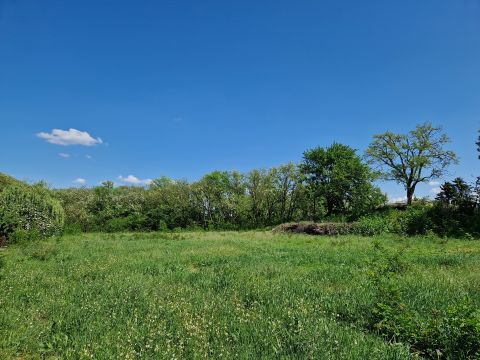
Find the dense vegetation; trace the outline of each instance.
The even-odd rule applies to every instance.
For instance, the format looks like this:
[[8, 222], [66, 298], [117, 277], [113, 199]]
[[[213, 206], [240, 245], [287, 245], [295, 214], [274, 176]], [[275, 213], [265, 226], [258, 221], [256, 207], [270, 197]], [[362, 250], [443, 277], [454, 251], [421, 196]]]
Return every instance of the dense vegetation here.
[[69, 227], [85, 231], [157, 230], [181, 228], [228, 229], [238, 229], [259, 228], [291, 221], [316, 220], [334, 216], [344, 219], [354, 219], [366, 214], [385, 203], [386, 198], [373, 183], [375, 176], [354, 150], [345, 145], [335, 144], [327, 148], [317, 148], [306, 152], [302, 163], [298, 166], [292, 163], [266, 170], [256, 170], [243, 174], [233, 171], [216, 171], [206, 175], [196, 182], [177, 181], [164, 177], [153, 181], [148, 189], [139, 187], [114, 187], [111, 181], [93, 189], [68, 189], [55, 191], [55, 196], [62, 201]]
[[[447, 139], [440, 129], [424, 123], [406, 135], [387, 133], [376, 135], [364, 158], [347, 145], [337, 143], [304, 151], [302, 162], [242, 173], [234, 171], [214, 171], [193, 182], [160, 177], [147, 186], [116, 186], [111, 180], [92, 188], [49, 189], [44, 183], [28, 185], [0, 172], [0, 358], [244, 358], [408, 359], [418, 356], [435, 359], [480, 359], [480, 242], [465, 240], [480, 239], [480, 176], [473, 185], [458, 177], [443, 183], [435, 199], [414, 199], [416, 185], [439, 177], [456, 158], [453, 152], [444, 149]], [[407, 204], [390, 205], [375, 183], [380, 177], [404, 184], [407, 195]], [[205, 230], [243, 230], [268, 228], [276, 231], [254, 232], [209, 232]], [[304, 234], [332, 236], [328, 238], [315, 238]]]
[[60, 233], [62, 231], [64, 223], [64, 211], [59, 201], [53, 197], [50, 191], [42, 185], [28, 186], [21, 184], [12, 183], [1, 190], [0, 195], [0, 235], [7, 236], [11, 242], [20, 240], [26, 237], [44, 237]]
[[[75, 189], [57, 190], [54, 195], [61, 200], [66, 212], [67, 223], [84, 231], [155, 230], [182, 228], [227, 229], [241, 229], [265, 227], [291, 221], [310, 220], [318, 220], [334, 216], [343, 219], [355, 219], [372, 211], [377, 207], [385, 203], [385, 197], [378, 188], [372, 185], [370, 172], [350, 148], [336, 144], [332, 148], [343, 147], [349, 151], [347, 162], [354, 160], [353, 164], [333, 165], [333, 172], [319, 180], [310, 176], [314, 171], [309, 172], [292, 164], [266, 170], [254, 170], [246, 174], [241, 174], [237, 172], [217, 171], [206, 175], [197, 182], [191, 183], [163, 178], [153, 182], [148, 189], [137, 187], [113, 187], [111, 183], [91, 189]], [[344, 160], [339, 158], [336, 162]]]
[[[366, 153], [367, 162], [351, 147], [337, 143], [325, 148], [319, 147], [305, 151], [299, 164], [291, 163], [269, 169], [253, 170], [244, 174], [234, 171], [214, 171], [193, 182], [162, 177], [155, 180], [147, 187], [116, 186], [111, 180], [93, 188], [77, 188], [48, 190], [41, 183], [31, 187], [4, 175], [0, 176], [0, 236], [13, 238], [16, 231], [31, 231], [46, 235], [57, 233], [62, 226], [65, 212], [65, 233], [96, 231], [152, 231], [182, 229], [255, 229], [275, 226], [284, 223], [305, 221], [322, 222], [356, 222], [351, 231], [367, 235], [389, 232], [407, 235], [434, 233], [441, 236], [480, 237], [479, 195], [480, 181], [471, 185], [458, 178], [443, 184], [439, 195], [435, 201], [414, 201], [414, 192], [417, 185], [443, 175], [448, 165], [457, 160], [454, 152], [444, 149], [448, 139], [439, 128], [427, 123], [420, 125], [407, 134], [384, 133], [375, 136]], [[393, 210], [386, 206], [386, 197], [374, 183], [380, 177], [399, 182], [405, 186], [409, 208], [405, 210]], [[369, 165], [374, 163], [381, 166], [374, 170]]]
[[480, 353], [480, 242], [433, 238], [404, 238], [391, 236], [372, 238], [345, 236], [327, 238], [266, 232], [165, 232], [161, 233], [100, 234], [80, 234], [9, 248], [0, 271], [0, 358], [63, 358], [127, 359], [134, 358], [226, 358], [403, 359], [413, 358], [415, 354], [434, 359], [476, 359]]

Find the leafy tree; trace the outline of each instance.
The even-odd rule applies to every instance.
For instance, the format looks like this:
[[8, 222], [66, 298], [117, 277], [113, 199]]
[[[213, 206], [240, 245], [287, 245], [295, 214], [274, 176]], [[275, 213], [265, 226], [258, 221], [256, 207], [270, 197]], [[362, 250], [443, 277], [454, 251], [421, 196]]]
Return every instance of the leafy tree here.
[[480, 175], [476, 180], [473, 191], [475, 198], [476, 207], [480, 210]]
[[113, 184], [115, 183], [109, 180], [105, 181], [103, 181], [101, 185], [106, 189], [110, 189], [109, 190], [113, 189], [115, 184]]
[[230, 172], [226, 171], [215, 171], [206, 175], [198, 182], [193, 185], [193, 191], [197, 206], [198, 206], [202, 215], [202, 223], [205, 228], [218, 226], [223, 228], [229, 225], [237, 228], [241, 221], [240, 205], [246, 193], [241, 174], [235, 171]]
[[21, 186], [26, 185], [26, 184], [6, 174], [0, 172], [0, 192], [6, 187], [9, 185], [16, 185]]
[[59, 201], [51, 196], [50, 191], [41, 185], [30, 186], [8, 185], [4, 189], [0, 194], [0, 236], [4, 236], [8, 237], [19, 230], [30, 231], [35, 231], [42, 236], [47, 236], [55, 234], [61, 231], [64, 223], [64, 211]]
[[146, 192], [145, 214], [147, 215], [147, 224], [150, 229], [154, 230], [184, 228], [194, 225], [201, 219], [200, 213], [194, 205], [193, 199], [193, 193], [191, 185], [187, 182], [183, 180], [174, 180], [168, 179], [168, 181], [162, 181], [158, 182], [154, 180], [151, 189]]
[[363, 202], [366, 196], [375, 189], [371, 183], [374, 179], [374, 175], [368, 165], [364, 164], [354, 149], [346, 145], [335, 143], [327, 148], [318, 147], [305, 152], [300, 168], [303, 175], [310, 195], [311, 211], [311, 219], [315, 221], [321, 216], [324, 209], [326, 216], [340, 214], [351, 214], [355, 208], [359, 207], [359, 203]]
[[296, 165], [291, 163], [269, 169], [256, 169], [251, 171], [244, 176], [244, 182], [246, 190], [246, 194], [247, 214], [249, 226], [257, 227], [277, 224], [290, 221], [301, 218], [301, 209], [303, 202], [303, 192], [302, 177]]
[[151, 189], [158, 188], [166, 187], [172, 185], [174, 182], [175, 181], [171, 179], [168, 177], [164, 176], [160, 177], [160, 178], [152, 180], [152, 181], [149, 186]]
[[245, 185], [249, 201], [249, 221], [253, 227], [263, 226], [271, 222], [271, 218], [274, 212], [275, 201], [274, 190], [274, 179], [272, 170], [256, 169], [249, 172], [245, 177]]
[[279, 166], [278, 168], [274, 169], [274, 178], [279, 207], [278, 214], [278, 222], [284, 222], [291, 221], [293, 218], [299, 202], [299, 188], [301, 181], [301, 177], [297, 170], [297, 167], [292, 163], [287, 163], [289, 164]]
[[68, 225], [75, 225], [79, 230], [84, 231], [93, 230], [93, 225], [95, 222], [95, 213], [91, 211], [93, 202], [95, 199], [95, 194], [92, 189], [84, 188], [71, 188], [69, 189], [63, 189], [53, 190], [53, 195], [60, 201], [65, 212], [65, 223]]
[[405, 186], [407, 194], [407, 204], [411, 204], [416, 187], [420, 183], [439, 178], [444, 175], [446, 169], [450, 164], [458, 162], [456, 156], [452, 151], [445, 150], [444, 147], [449, 141], [448, 137], [442, 133], [441, 127], [435, 127], [428, 123], [417, 125], [418, 126], [407, 134], [396, 134], [389, 131], [374, 136], [374, 139], [366, 151], [367, 158], [373, 163], [379, 164], [382, 169], [383, 178], [387, 180], [392, 180]]
[[446, 182], [440, 186], [441, 191], [437, 194], [436, 200], [445, 205], [449, 206], [453, 206], [459, 209], [464, 210], [470, 210], [474, 208], [475, 204], [475, 197], [472, 190], [472, 187], [465, 182], [462, 178], [458, 177], [451, 182]]
[[[475, 201], [477, 209], [480, 210], [480, 176], [478, 176], [475, 183], [473, 191], [475, 197]], [[478, 157], [480, 160], [480, 134], [477, 141], [476, 143], [477, 147], [477, 150], [479, 154]], [[479, 132], [480, 133], [480, 129]]]

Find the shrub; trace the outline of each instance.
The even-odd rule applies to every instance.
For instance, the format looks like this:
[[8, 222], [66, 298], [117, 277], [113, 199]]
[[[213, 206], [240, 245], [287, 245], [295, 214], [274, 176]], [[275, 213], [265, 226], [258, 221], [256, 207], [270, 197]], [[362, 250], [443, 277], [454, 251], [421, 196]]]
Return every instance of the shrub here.
[[43, 237], [39, 230], [35, 227], [29, 229], [25, 229], [21, 227], [17, 228], [10, 234], [9, 238], [9, 242], [14, 243], [24, 243], [33, 242], [39, 240]]
[[135, 213], [127, 216], [119, 217], [115, 217], [110, 219], [106, 221], [105, 225], [102, 230], [104, 231], [111, 232], [134, 231], [138, 231], [149, 230], [145, 225], [146, 218], [143, 214]]
[[423, 314], [411, 307], [405, 300], [402, 289], [398, 286], [400, 278], [408, 269], [402, 250], [391, 253], [385, 250], [379, 242], [374, 242], [375, 255], [371, 263], [371, 270], [372, 282], [376, 290], [376, 300], [370, 314], [370, 328], [390, 341], [408, 343], [417, 354], [423, 357], [435, 359], [442, 357], [449, 359], [478, 359], [480, 354], [480, 312], [473, 302], [467, 298], [444, 309], [433, 309], [429, 312]]
[[370, 236], [379, 235], [385, 233], [389, 231], [389, 221], [388, 217], [379, 215], [374, 215], [372, 216], [368, 216], [360, 218], [357, 222], [353, 223], [352, 228], [353, 233], [365, 236]]
[[[80, 188], [78, 189], [74, 188], [72, 189], [68, 189], [54, 190], [53, 193], [55, 197], [60, 201], [65, 213], [65, 224], [69, 226], [75, 226], [83, 231], [87, 231], [96, 230], [94, 226], [96, 219], [96, 214], [91, 210], [92, 204], [94, 201], [94, 193], [91, 189]], [[71, 230], [67, 229], [67, 232]]]
[[26, 185], [22, 183], [22, 182], [15, 179], [14, 178], [3, 173], [0, 173], [0, 192], [5, 188], [12, 185], [17, 185], [19, 186]]
[[437, 310], [425, 318], [402, 302], [402, 292], [390, 282], [385, 282], [379, 289], [379, 299], [373, 310], [373, 328], [380, 334], [391, 340], [409, 343], [415, 351], [424, 357], [435, 359], [441, 356], [452, 359], [477, 359], [480, 355], [480, 311], [467, 299], [442, 311]]
[[72, 235], [76, 235], [82, 233], [83, 230], [80, 224], [71, 224], [65, 223], [63, 230], [63, 234]]
[[118, 232], [127, 231], [131, 230], [131, 220], [128, 216], [123, 218], [115, 218], [111, 219], [106, 222], [104, 230], [108, 232]]
[[423, 205], [413, 205], [408, 207], [405, 211], [396, 211], [391, 213], [391, 227], [392, 231], [402, 235], [423, 235], [427, 234], [428, 230], [433, 229], [433, 223], [430, 217], [429, 211], [431, 210], [431, 206]]
[[58, 201], [50, 196], [48, 189], [41, 186], [23, 186], [11, 185], [4, 188], [0, 195], [0, 236], [6, 236], [10, 242], [20, 239], [30, 239], [58, 234], [62, 229], [64, 222], [64, 214], [63, 209]]

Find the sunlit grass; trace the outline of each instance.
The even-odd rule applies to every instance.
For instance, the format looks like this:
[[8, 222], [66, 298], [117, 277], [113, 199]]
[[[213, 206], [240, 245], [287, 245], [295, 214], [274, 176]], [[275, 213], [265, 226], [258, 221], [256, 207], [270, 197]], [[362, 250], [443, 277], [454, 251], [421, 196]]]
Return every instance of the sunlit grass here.
[[30, 245], [14, 246], [2, 251], [0, 278], [0, 358], [89, 358], [102, 359], [125, 358], [244, 358], [405, 359], [413, 356], [407, 344], [391, 344], [368, 327], [368, 321], [377, 293], [371, 279], [371, 263], [375, 257], [374, 242], [379, 242], [390, 252], [403, 249], [407, 271], [397, 280], [406, 305], [427, 316], [435, 309], [443, 309], [467, 297], [480, 304], [480, 243], [473, 241], [386, 237], [377, 239], [351, 236], [334, 237], [290, 236], [265, 232], [187, 232], [182, 233], [114, 234], [86, 234], [61, 238]]

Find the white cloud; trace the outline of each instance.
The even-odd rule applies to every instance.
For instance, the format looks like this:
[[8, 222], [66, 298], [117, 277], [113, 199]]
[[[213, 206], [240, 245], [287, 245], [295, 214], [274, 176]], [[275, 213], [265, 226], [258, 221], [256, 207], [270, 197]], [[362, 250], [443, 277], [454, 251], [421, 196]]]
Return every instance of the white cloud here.
[[430, 192], [434, 194], [437, 194], [441, 192], [441, 188], [439, 187], [435, 187], [431, 189], [430, 188]]
[[78, 178], [74, 180], [73, 183], [77, 184], [82, 185], [86, 184], [86, 179], [82, 178]]
[[437, 186], [441, 184], [437, 181], [430, 181], [428, 184], [431, 186]]
[[394, 197], [390, 197], [389, 195], [389, 200], [387, 201], [391, 204], [396, 203], [405, 203], [407, 202], [407, 198], [406, 196]]
[[70, 154], [64, 153], [59, 153], [58, 155], [61, 157], [65, 158], [69, 158], [70, 156]]
[[133, 175], [129, 175], [126, 177], [124, 177], [120, 175], [118, 178], [120, 181], [128, 184], [137, 185], [147, 185], [151, 183], [153, 181], [150, 179], [140, 179]]
[[68, 130], [53, 129], [50, 133], [43, 132], [37, 133], [38, 137], [43, 139], [52, 144], [67, 146], [72, 145], [93, 146], [98, 144], [102, 144], [104, 142], [99, 138], [93, 138], [89, 133], [85, 131], [81, 131], [71, 128]]
[[87, 154], [87, 155], [84, 156], [88, 159], [91, 159], [92, 157], [92, 156]]

